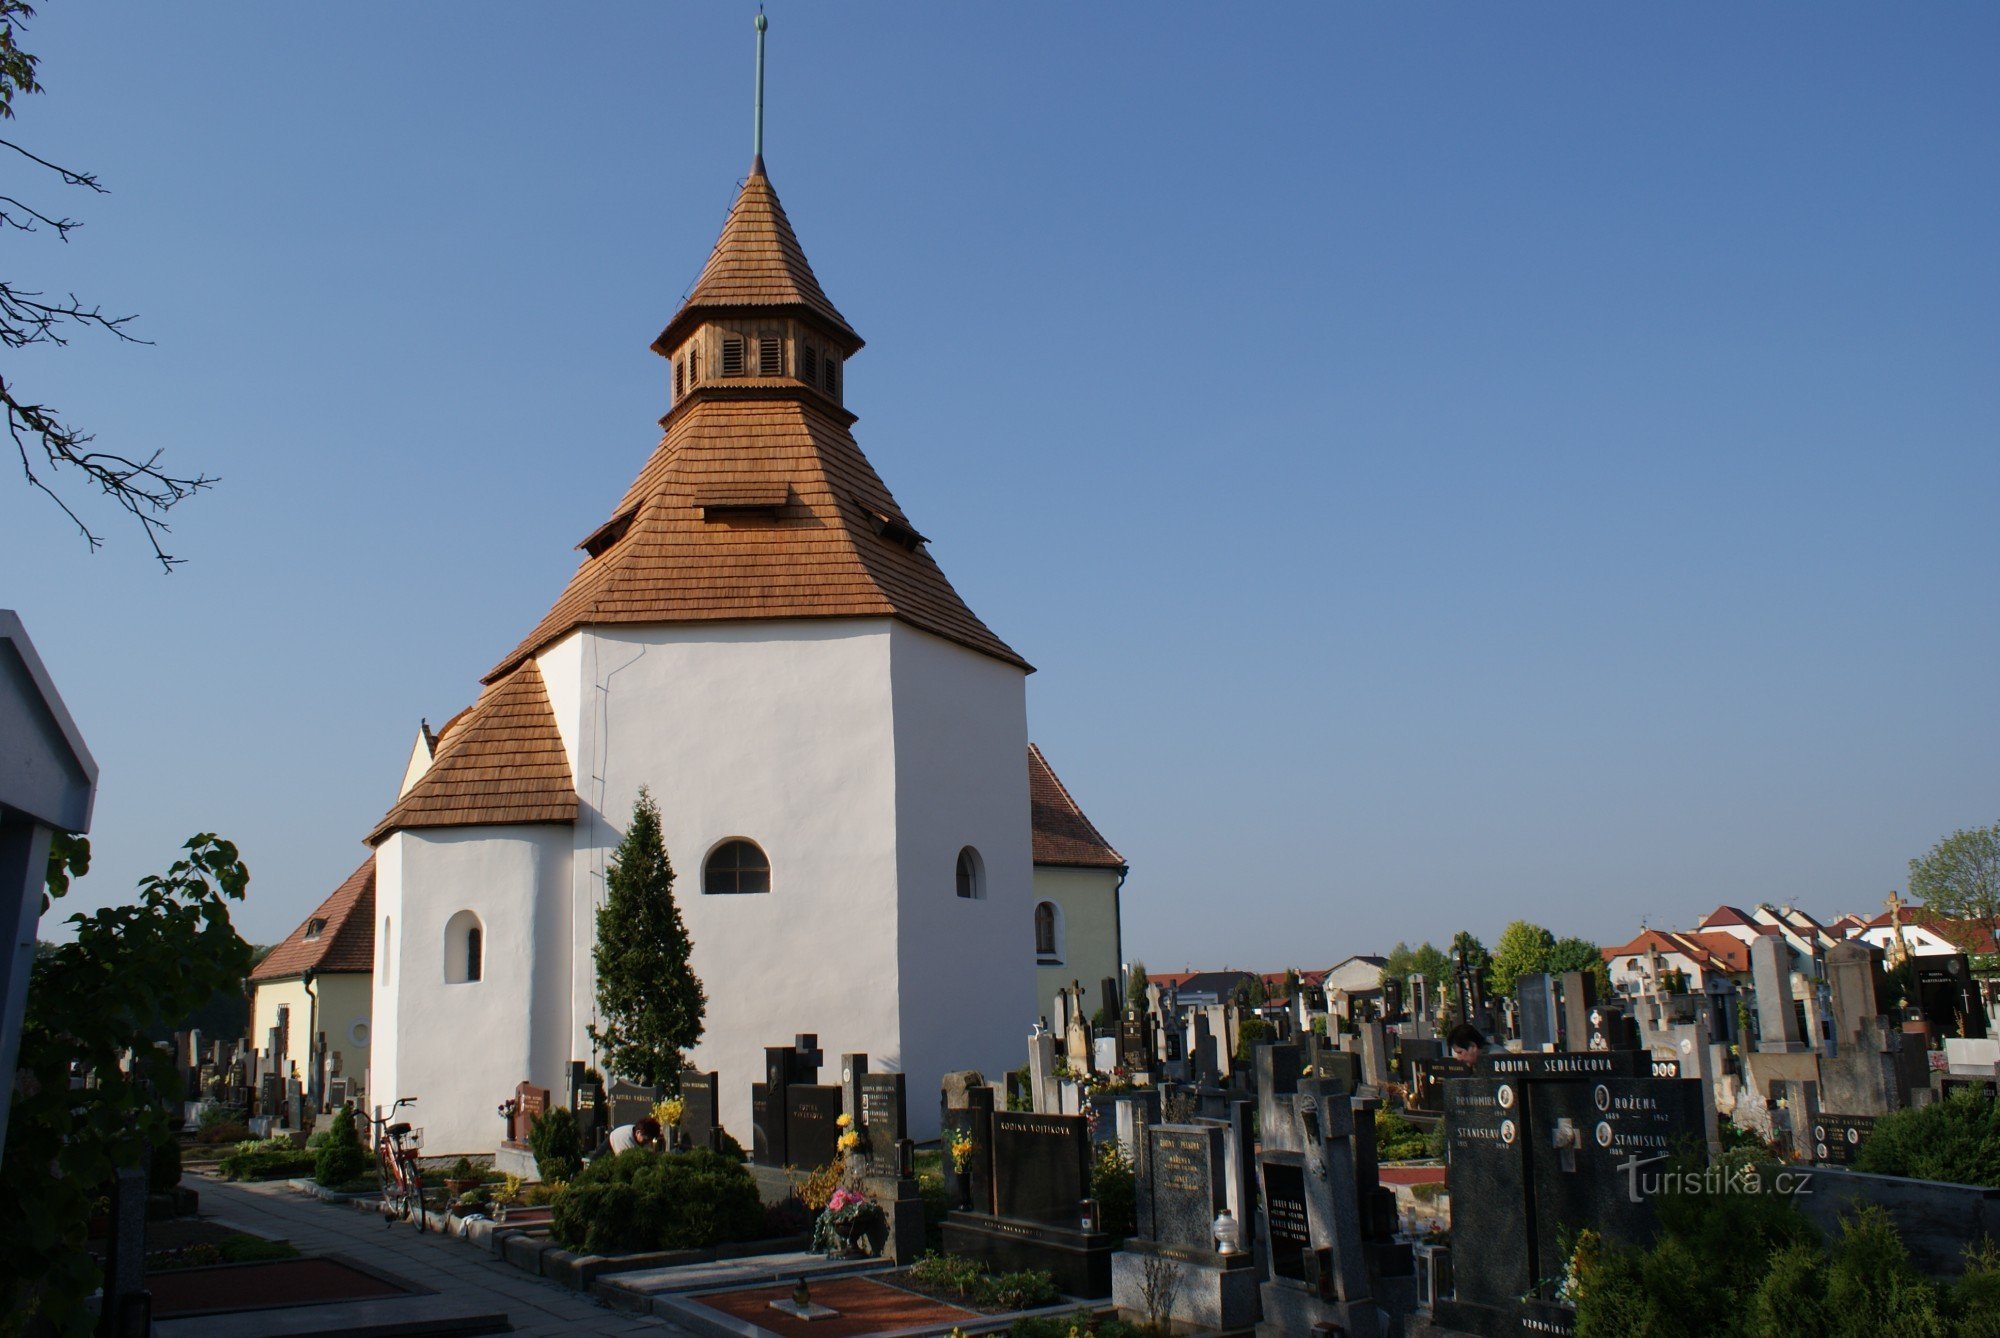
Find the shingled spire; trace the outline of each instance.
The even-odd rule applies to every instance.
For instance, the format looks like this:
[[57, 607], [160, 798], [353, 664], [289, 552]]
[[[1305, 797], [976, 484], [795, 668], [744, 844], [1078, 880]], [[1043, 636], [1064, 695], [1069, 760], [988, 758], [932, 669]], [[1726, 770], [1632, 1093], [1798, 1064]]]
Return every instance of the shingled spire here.
[[690, 333], [703, 321], [731, 315], [750, 316], [797, 315], [805, 318], [848, 357], [865, 343], [825, 295], [799, 243], [759, 157], [745, 181], [702, 274], [677, 313], [651, 346], [660, 354], [671, 359]]

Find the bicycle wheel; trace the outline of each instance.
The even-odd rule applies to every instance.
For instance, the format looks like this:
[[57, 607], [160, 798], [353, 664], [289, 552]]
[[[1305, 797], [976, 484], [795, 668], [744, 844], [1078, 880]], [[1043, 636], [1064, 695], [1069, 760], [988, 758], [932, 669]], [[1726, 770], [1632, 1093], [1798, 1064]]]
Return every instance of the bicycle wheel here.
[[379, 1208], [385, 1219], [385, 1226], [393, 1226], [397, 1217], [401, 1194], [399, 1173], [393, 1153], [387, 1143], [378, 1145], [378, 1174], [380, 1194]]
[[407, 1200], [413, 1220], [419, 1233], [427, 1231], [427, 1218], [424, 1210], [421, 1167], [413, 1155], [406, 1158], [407, 1177]]

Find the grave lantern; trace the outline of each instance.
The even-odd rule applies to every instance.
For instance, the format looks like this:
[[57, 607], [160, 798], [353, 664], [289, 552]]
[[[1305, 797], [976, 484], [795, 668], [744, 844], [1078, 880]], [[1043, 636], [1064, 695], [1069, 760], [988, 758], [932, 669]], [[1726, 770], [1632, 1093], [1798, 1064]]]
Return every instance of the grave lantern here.
[[1241, 1240], [1240, 1227], [1229, 1209], [1225, 1206], [1219, 1212], [1212, 1226], [1212, 1232], [1217, 1243], [1217, 1253], [1223, 1255], [1233, 1255], [1240, 1252]]

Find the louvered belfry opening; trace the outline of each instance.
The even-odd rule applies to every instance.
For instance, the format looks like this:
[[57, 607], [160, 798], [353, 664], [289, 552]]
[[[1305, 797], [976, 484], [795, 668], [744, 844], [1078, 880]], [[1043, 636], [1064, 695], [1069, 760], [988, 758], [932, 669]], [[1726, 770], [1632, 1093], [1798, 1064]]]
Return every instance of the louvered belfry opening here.
[[759, 375], [765, 377], [778, 377], [783, 375], [783, 342], [781, 338], [767, 335], [759, 339]]
[[728, 336], [723, 340], [722, 361], [722, 375], [729, 377], [742, 376], [745, 372], [745, 340], [739, 336]]

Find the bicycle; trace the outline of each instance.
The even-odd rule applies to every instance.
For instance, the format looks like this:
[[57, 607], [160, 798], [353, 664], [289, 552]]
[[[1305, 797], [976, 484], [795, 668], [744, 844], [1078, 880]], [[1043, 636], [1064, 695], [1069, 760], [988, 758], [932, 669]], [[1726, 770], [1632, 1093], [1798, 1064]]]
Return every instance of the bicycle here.
[[381, 1189], [380, 1206], [387, 1226], [392, 1227], [397, 1220], [413, 1220], [419, 1233], [428, 1229], [423, 1204], [422, 1170], [415, 1153], [422, 1140], [422, 1132], [405, 1121], [394, 1121], [395, 1113], [406, 1105], [414, 1105], [417, 1098], [399, 1098], [386, 1115], [367, 1117], [379, 1130], [376, 1143]]

